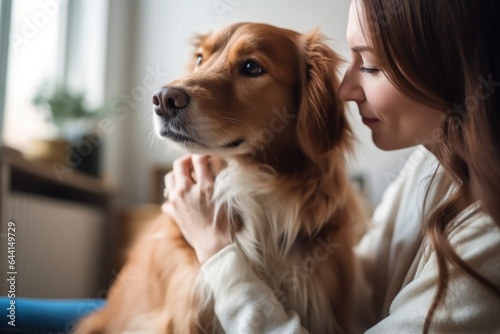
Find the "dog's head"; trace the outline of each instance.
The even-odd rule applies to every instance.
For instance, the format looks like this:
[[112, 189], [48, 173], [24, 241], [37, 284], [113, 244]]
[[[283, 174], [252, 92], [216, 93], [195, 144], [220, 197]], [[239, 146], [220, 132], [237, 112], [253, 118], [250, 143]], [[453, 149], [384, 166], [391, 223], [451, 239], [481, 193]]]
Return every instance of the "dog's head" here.
[[336, 72], [340, 59], [323, 41], [323, 36], [314, 31], [305, 35], [264, 24], [250, 23], [238, 23], [225, 28], [213, 34], [200, 37], [194, 57], [195, 62], [191, 73], [160, 88], [153, 97], [153, 117], [157, 134], [194, 153], [239, 156], [277, 168], [284, 163], [293, 163], [311, 160], [318, 162], [336, 146], [348, 145], [350, 135], [343, 108], [337, 94], [339, 83]]

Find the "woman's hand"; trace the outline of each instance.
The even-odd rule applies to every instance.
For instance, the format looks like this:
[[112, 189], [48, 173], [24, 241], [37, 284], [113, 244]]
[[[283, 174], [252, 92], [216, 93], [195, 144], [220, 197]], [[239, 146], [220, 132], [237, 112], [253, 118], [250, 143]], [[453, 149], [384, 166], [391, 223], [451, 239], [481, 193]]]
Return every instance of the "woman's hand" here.
[[186, 241], [192, 246], [196, 253], [199, 263], [203, 264], [220, 250], [232, 242], [228, 219], [222, 209], [214, 223], [214, 205], [212, 199], [215, 177], [210, 168], [209, 156], [194, 155], [182, 157], [174, 161], [173, 170], [165, 176], [165, 194], [166, 200], [161, 210], [171, 216], [178, 225]]

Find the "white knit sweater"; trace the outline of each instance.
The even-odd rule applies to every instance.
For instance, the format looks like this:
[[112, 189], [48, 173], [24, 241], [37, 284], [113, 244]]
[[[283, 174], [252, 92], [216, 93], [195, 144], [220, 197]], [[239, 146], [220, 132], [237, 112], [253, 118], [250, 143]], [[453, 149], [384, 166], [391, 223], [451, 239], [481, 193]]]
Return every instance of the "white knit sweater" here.
[[[450, 195], [454, 188], [449, 179], [439, 169], [436, 177], [432, 180], [432, 176], [438, 167], [437, 159], [421, 146], [411, 156], [399, 176], [388, 188], [373, 217], [373, 227], [363, 238], [357, 248], [357, 278], [353, 287], [353, 327], [356, 333], [422, 333], [424, 321], [435, 294], [438, 271], [435, 255], [423, 235], [421, 227], [437, 204]], [[307, 329], [301, 327], [299, 318], [293, 310], [285, 310], [272, 293], [271, 289], [262, 282], [252, 270], [242, 253], [233, 245], [229, 245], [204, 264], [202, 270], [214, 296], [216, 313], [226, 333], [307, 333]], [[442, 308], [435, 314], [431, 328], [431, 333], [500, 333], [500, 300], [478, 283], [460, 273], [451, 266], [447, 295]], [[475, 269], [500, 286], [500, 231], [489, 216], [479, 213], [469, 217], [453, 228], [450, 240], [457, 253]], [[472, 206], [460, 216], [467, 217], [476, 207]]]

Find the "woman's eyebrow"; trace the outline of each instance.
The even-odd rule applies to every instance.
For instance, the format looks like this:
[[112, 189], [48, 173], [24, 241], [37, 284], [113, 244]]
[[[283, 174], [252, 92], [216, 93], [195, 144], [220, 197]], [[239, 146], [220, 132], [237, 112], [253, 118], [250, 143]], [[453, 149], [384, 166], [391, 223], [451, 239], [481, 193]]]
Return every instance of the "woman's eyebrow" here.
[[373, 48], [370, 47], [365, 45], [360, 45], [358, 46], [352, 47], [351, 50], [358, 53], [369, 52], [374, 52]]

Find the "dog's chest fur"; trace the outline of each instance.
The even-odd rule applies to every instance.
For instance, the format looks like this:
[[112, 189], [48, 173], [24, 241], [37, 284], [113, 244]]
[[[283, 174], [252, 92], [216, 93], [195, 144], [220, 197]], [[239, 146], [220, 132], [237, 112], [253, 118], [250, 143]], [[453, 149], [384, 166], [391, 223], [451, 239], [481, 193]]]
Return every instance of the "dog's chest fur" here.
[[341, 332], [333, 315], [332, 300], [337, 297], [337, 288], [340, 284], [336, 280], [335, 263], [337, 243], [329, 236], [319, 235], [304, 242], [300, 242], [304, 203], [299, 189], [277, 189], [274, 185], [276, 174], [268, 171], [259, 171], [231, 163], [217, 178], [214, 197], [217, 206], [226, 206], [230, 216], [238, 216], [240, 221], [235, 237], [235, 242], [251, 264], [256, 274], [270, 287], [274, 294], [256, 312], [261, 316], [273, 317], [274, 310], [281, 304], [288, 310], [293, 310], [299, 314], [302, 326], [306, 327], [313, 333], [337, 333]]

